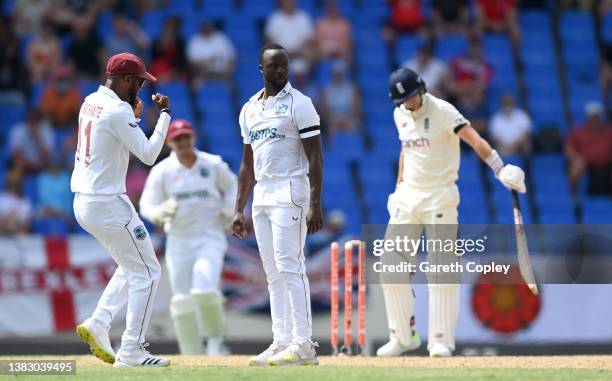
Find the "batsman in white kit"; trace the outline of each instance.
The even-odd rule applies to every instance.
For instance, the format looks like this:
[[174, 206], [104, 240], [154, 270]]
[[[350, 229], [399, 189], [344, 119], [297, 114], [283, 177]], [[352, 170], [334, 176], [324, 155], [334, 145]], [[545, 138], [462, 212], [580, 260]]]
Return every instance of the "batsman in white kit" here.
[[[86, 97], [79, 113], [78, 143], [75, 158], [75, 165], [71, 180], [71, 190], [75, 193], [74, 204], [75, 216], [80, 226], [97, 239], [110, 254], [118, 266], [102, 295], [92, 316], [77, 326], [77, 333], [89, 346], [95, 356], [118, 367], [161, 367], [169, 365], [170, 361], [151, 355], [146, 349], [145, 339], [160, 277], [161, 269], [148, 233], [126, 194], [125, 182], [130, 152], [147, 165], [154, 164], [163, 146], [170, 121], [169, 98], [158, 93], [153, 96], [153, 102], [161, 113], [151, 137], [147, 138], [137, 124], [144, 106], [137, 95], [145, 81], [155, 82], [156, 78], [147, 72], [142, 60], [131, 53], [121, 53], [109, 58], [106, 69], [107, 79], [105, 84]], [[122, 336], [121, 347], [116, 354], [111, 346], [108, 334], [112, 320], [127, 303], [126, 328]]]
[[224, 326], [223, 299], [220, 289], [220, 279], [227, 242], [224, 230], [230, 225], [234, 210], [237, 184], [236, 177], [220, 156], [210, 154], [195, 149], [195, 133], [190, 123], [184, 120], [175, 120], [170, 125], [167, 140], [172, 152], [168, 157], [153, 167], [146, 182], [140, 202], [140, 211], [143, 217], [158, 225], [163, 225], [167, 236], [165, 257], [173, 295], [171, 299], [170, 309], [180, 353], [192, 355], [204, 353], [203, 337], [207, 338], [206, 355], [214, 356], [230, 354], [223, 343]]
[[[425, 82], [413, 71], [402, 67], [391, 74], [389, 82], [390, 96], [395, 105], [394, 120], [402, 144], [396, 190], [389, 196], [388, 205], [390, 216], [387, 237], [392, 236], [395, 228], [403, 226], [396, 231], [409, 232], [412, 240], [419, 240], [424, 229], [428, 240], [438, 240], [457, 239], [457, 233], [459, 194], [456, 184], [460, 160], [460, 139], [469, 145], [490, 167], [499, 181], [508, 189], [525, 193], [524, 173], [519, 167], [504, 164], [497, 152], [476, 132], [453, 105], [426, 92]], [[453, 273], [432, 275], [428, 272], [429, 308], [428, 335], [428, 349], [431, 357], [442, 357], [451, 356], [455, 346], [455, 331], [459, 310], [459, 273]], [[378, 349], [377, 356], [397, 356], [420, 347], [421, 340], [414, 327], [413, 305], [415, 298], [407, 275], [401, 282], [382, 283], [390, 334], [390, 341]], [[436, 252], [432, 251], [427, 253], [429, 264], [450, 264], [458, 260], [454, 252]]]
[[261, 49], [259, 69], [264, 78], [264, 88], [255, 94], [242, 108], [239, 119], [243, 143], [243, 156], [239, 174], [238, 192], [232, 230], [237, 237], [242, 238], [246, 232], [243, 212], [250, 194], [254, 190], [252, 209], [253, 222], [261, 259], [267, 277], [272, 319], [273, 343], [262, 353], [250, 359], [249, 366], [279, 365], [318, 365], [315, 348], [317, 344], [312, 342], [312, 320], [309, 283], [306, 273], [304, 251], [306, 235], [322, 229], [323, 219], [320, 202], [322, 178], [322, 157], [320, 137], [320, 119], [310, 99], [291, 86], [288, 80], [289, 60], [286, 50], [278, 44], [268, 44]]

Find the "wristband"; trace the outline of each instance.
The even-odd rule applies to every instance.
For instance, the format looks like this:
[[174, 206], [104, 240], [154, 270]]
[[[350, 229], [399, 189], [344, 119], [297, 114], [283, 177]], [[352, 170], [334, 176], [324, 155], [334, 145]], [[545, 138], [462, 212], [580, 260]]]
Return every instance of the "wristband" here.
[[497, 175], [504, 165], [503, 161], [497, 152], [497, 151], [493, 149], [489, 155], [485, 160], [486, 164], [492, 169], [496, 176], [498, 176]]
[[168, 113], [170, 116], [170, 109], [168, 108], [164, 108], [160, 110], [160, 114], [164, 112]]

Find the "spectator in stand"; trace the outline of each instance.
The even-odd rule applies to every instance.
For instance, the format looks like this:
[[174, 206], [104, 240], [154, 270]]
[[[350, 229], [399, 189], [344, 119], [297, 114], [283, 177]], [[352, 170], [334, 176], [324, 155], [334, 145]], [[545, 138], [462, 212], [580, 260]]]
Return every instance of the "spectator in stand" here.
[[42, 112], [37, 109], [30, 109], [26, 116], [26, 120], [13, 126], [10, 133], [10, 150], [14, 166], [18, 169], [26, 173], [35, 173], [41, 170], [45, 165], [53, 149], [54, 139], [53, 131], [50, 125], [44, 120]]
[[152, 53], [152, 60], [151, 73], [161, 81], [170, 81], [180, 79], [185, 79], [186, 75], [185, 43], [180, 34], [180, 19], [176, 17], [171, 17], [166, 20], [162, 31], [159, 37], [153, 42]]
[[466, 0], [433, 0], [432, 9], [432, 21], [435, 33], [439, 37], [446, 34], [458, 34], [467, 36], [469, 29], [469, 2]]
[[29, 84], [27, 71], [19, 56], [19, 40], [13, 30], [11, 22], [7, 19], [0, 19], [0, 103], [4, 105], [23, 105], [25, 102], [25, 96], [26, 90]]
[[565, 153], [569, 162], [569, 178], [572, 191], [576, 193], [581, 178], [588, 173], [588, 193], [592, 195], [612, 195], [612, 128], [602, 118], [603, 107], [597, 102], [589, 102], [586, 106], [587, 118], [582, 125], [572, 130], [568, 137], [565, 147]]
[[60, 62], [61, 56], [61, 44], [49, 19], [43, 19], [42, 23], [38, 31], [29, 44], [27, 48], [27, 63], [30, 75], [31, 83], [47, 80], [55, 70], [56, 65]]
[[98, 79], [103, 72], [105, 54], [102, 43], [95, 28], [93, 28], [93, 24], [86, 21], [75, 21], [72, 25], [72, 39], [69, 44], [67, 50], [67, 58], [75, 70], [78, 77], [86, 79]]
[[511, 94], [507, 94], [502, 98], [501, 105], [501, 109], [493, 115], [490, 124], [490, 136], [497, 151], [501, 154], [509, 155], [520, 154], [526, 155], [530, 153], [531, 149], [531, 140], [532, 122], [528, 114], [524, 111], [516, 107], [514, 98]]
[[520, 41], [520, 29], [517, 18], [517, 6], [515, 0], [476, 0], [476, 31], [481, 34], [485, 32], [500, 33], [505, 33], [509, 35], [516, 49]]
[[203, 80], [212, 79], [218, 79], [231, 80], [235, 68], [236, 58], [236, 52], [233, 44], [227, 35], [221, 31], [217, 30], [213, 22], [209, 20], [205, 20], [201, 25], [199, 33], [191, 37], [187, 45], [187, 58], [195, 81], [194, 83], [197, 88]]
[[404, 63], [402, 66], [412, 69], [424, 80], [428, 91], [429, 92], [438, 97], [445, 98], [446, 92], [447, 91], [446, 87], [450, 79], [450, 70], [447, 64], [443, 61], [435, 57], [434, 51], [434, 47], [432, 43], [424, 43], [421, 47], [416, 57]]
[[147, 57], [146, 53], [149, 49], [150, 42], [149, 38], [136, 23], [129, 19], [124, 13], [116, 12], [113, 19], [113, 33], [105, 39], [105, 46], [107, 55], [110, 56], [124, 52], [129, 52], [140, 57]]
[[325, 125], [330, 129], [326, 133], [331, 134], [338, 132], [353, 132], [359, 127], [359, 123], [361, 119], [361, 100], [357, 88], [347, 77], [347, 67], [345, 63], [341, 61], [337, 61], [334, 65], [333, 70], [332, 81], [323, 91], [321, 103], [322, 113], [326, 121]]
[[76, 123], [81, 104], [81, 96], [80, 91], [75, 82], [71, 67], [66, 64], [58, 66], [53, 76], [52, 82], [47, 86], [42, 95], [41, 110], [55, 128], [66, 128], [74, 126]]
[[390, 17], [383, 28], [382, 35], [384, 40], [392, 44], [393, 44], [398, 34], [402, 34], [411, 33], [409, 34], [419, 33], [424, 29], [425, 23], [425, 19], [422, 10], [422, 0], [386, 0], [390, 7]]
[[317, 23], [317, 39], [321, 59], [340, 59], [348, 63], [352, 58], [352, 50], [353, 46], [351, 24], [346, 18], [342, 16], [335, 1], [331, 0], [327, 0], [325, 4], [325, 11], [324, 15]]
[[482, 104], [493, 74], [492, 66], [485, 60], [482, 54], [482, 47], [477, 39], [470, 40], [467, 54], [456, 57], [451, 60], [450, 65], [452, 73], [452, 78], [449, 90], [459, 103], [464, 102], [474, 104]]
[[273, 42], [282, 45], [292, 57], [299, 56], [306, 58], [312, 64], [315, 58], [314, 54], [315, 52], [316, 36], [312, 20], [306, 12], [297, 8], [295, 0], [278, 0], [278, 10], [273, 13], [267, 21], [265, 28], [265, 36], [268, 42]]
[[299, 90], [307, 96], [310, 97], [316, 108], [319, 104], [320, 98], [319, 90], [314, 82], [310, 79], [309, 64], [304, 58], [297, 58], [292, 61], [290, 67], [290, 79], [292, 86]]
[[16, 169], [11, 169], [6, 176], [6, 190], [0, 194], [0, 234], [10, 235], [27, 233], [31, 225], [32, 211], [32, 205], [30, 201], [22, 195], [22, 175], [20, 171]]
[[14, 2], [13, 18], [15, 21], [15, 30], [18, 35], [22, 37], [35, 33], [43, 20], [48, 13], [53, 1], [54, 0], [18, 0]]
[[73, 196], [70, 190], [70, 175], [63, 166], [61, 155], [52, 155], [50, 159], [48, 168], [37, 176], [36, 182], [38, 198], [38, 210], [37, 212], [38, 218], [59, 218], [64, 220], [68, 226], [73, 224], [73, 215], [72, 208]]

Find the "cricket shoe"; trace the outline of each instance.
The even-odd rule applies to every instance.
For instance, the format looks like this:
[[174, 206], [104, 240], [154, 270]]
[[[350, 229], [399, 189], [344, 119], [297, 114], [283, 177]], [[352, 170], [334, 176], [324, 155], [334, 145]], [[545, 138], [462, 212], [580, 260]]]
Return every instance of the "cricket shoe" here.
[[384, 345], [377, 350], [376, 355], [380, 357], [395, 357], [400, 356], [406, 352], [416, 350], [421, 345], [421, 341], [420, 337], [416, 331], [414, 331], [410, 341], [407, 345], [402, 344], [396, 336], [390, 337], [389, 342]]
[[274, 341], [267, 349], [258, 355], [250, 358], [249, 362], [249, 366], [268, 366], [268, 360], [273, 356], [279, 353], [287, 348], [289, 346], [286, 344], [282, 344], [276, 341]]
[[113, 367], [120, 368], [147, 367], [166, 367], [170, 365], [170, 360], [153, 356], [145, 349], [148, 345], [148, 343], [144, 343], [135, 349], [129, 352], [121, 350], [117, 353], [116, 360]]
[[223, 343], [223, 338], [219, 337], [212, 337], [207, 340], [206, 347], [206, 356], [227, 356], [231, 354], [231, 352], [227, 346]]
[[88, 345], [93, 355], [103, 361], [111, 364], [115, 362], [115, 353], [111, 345], [109, 335], [107, 330], [96, 323], [94, 319], [88, 318], [81, 324], [76, 327], [76, 331], [82, 341]]
[[429, 352], [429, 357], [451, 357], [452, 355], [452, 351], [445, 345], [441, 343], [434, 343], [431, 348]]
[[314, 343], [310, 341], [307, 341], [303, 343], [292, 343], [284, 350], [274, 355], [268, 359], [268, 365], [273, 366], [289, 366], [312, 365], [318, 365], [319, 363], [315, 348], [318, 347], [318, 343]]

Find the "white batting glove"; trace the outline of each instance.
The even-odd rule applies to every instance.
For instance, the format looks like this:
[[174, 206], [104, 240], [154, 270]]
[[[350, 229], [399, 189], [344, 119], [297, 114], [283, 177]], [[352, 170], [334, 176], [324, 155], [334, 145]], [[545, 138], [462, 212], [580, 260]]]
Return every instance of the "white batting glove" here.
[[178, 207], [178, 203], [175, 198], [170, 198], [149, 211], [145, 217], [149, 219], [152, 222], [157, 225], [161, 225], [172, 220], [175, 214]]
[[515, 190], [520, 193], [525, 193], [526, 191], [525, 180], [524, 182], [525, 176], [524, 171], [520, 167], [508, 164], [501, 168], [501, 170], [495, 175], [498, 179], [504, 186], [510, 190]]

